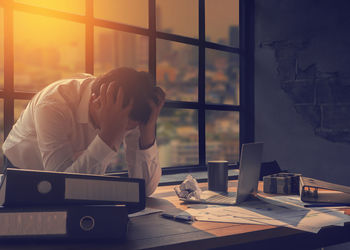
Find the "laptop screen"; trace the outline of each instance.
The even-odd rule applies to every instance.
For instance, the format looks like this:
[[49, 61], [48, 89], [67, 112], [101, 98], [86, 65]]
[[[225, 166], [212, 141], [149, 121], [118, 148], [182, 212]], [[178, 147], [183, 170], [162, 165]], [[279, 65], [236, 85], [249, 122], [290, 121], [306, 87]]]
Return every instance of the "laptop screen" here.
[[243, 144], [242, 147], [240, 162], [240, 170], [238, 180], [237, 194], [237, 198], [236, 203], [240, 203], [248, 199], [251, 193], [257, 192], [258, 183], [260, 174], [261, 163], [263, 148], [263, 143], [250, 143], [246, 144]]

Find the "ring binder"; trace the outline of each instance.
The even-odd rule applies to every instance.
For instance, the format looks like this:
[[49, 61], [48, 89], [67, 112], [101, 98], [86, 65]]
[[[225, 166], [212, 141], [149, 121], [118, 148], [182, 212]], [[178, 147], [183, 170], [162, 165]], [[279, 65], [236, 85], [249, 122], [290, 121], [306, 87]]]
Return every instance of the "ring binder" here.
[[318, 203], [322, 203], [339, 204], [343, 205], [347, 204], [350, 205], [350, 187], [327, 182], [311, 178], [304, 177], [300, 177], [300, 196], [301, 200], [305, 202]]
[[64, 239], [77, 240], [81, 239], [88, 240], [100, 239], [111, 240], [117, 240], [125, 238], [127, 230], [128, 218], [127, 209], [125, 205], [78, 205], [80, 206], [56, 207], [51, 207], [39, 208], [35, 207], [17, 208], [0, 208], [0, 240], [10, 240], [19, 239], [23, 240], [44, 239], [50, 240], [55, 239]]
[[145, 209], [145, 182], [143, 179], [108, 176], [54, 172], [33, 170], [8, 168], [6, 172], [0, 176], [0, 205], [7, 206], [19, 206], [58, 205], [78, 205], [124, 204], [127, 206], [129, 214]]

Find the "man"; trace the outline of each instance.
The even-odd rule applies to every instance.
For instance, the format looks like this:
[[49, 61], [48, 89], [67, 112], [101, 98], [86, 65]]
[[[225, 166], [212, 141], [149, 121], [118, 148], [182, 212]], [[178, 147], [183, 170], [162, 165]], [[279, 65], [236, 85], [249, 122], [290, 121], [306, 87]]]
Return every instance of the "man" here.
[[66, 79], [55, 82], [45, 88], [34, 96], [12, 129], [3, 145], [3, 151], [7, 159], [7, 165], [11, 165], [21, 168], [65, 172], [97, 174], [104, 174], [108, 165], [117, 154], [120, 144], [124, 141], [129, 177], [144, 178], [146, 183], [146, 195], [152, 194], [157, 187], [161, 174], [155, 137], [155, 129], [158, 116], [165, 100], [165, 95], [161, 88], [154, 86], [148, 74], [144, 72], [139, 72], [129, 68], [117, 68], [97, 78], [87, 74], [75, 79]]

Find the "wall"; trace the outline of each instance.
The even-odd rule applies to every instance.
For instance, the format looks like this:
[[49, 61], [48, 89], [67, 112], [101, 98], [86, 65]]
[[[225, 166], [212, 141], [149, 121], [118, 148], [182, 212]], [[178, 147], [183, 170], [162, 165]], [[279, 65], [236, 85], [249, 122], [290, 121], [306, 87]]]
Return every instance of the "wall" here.
[[[255, 12], [255, 39], [256, 43], [255, 52], [255, 131], [256, 141], [265, 141], [264, 156], [264, 161], [277, 160], [281, 168], [293, 172], [301, 173], [306, 176], [346, 185], [350, 185], [350, 58], [350, 34], [349, 30], [350, 22], [350, 1], [344, 0], [331, 1], [327, 0], [256, 0]], [[350, 249], [350, 243], [329, 247], [325, 249]]]
[[349, 28], [350, 24], [350, 1], [342, 0], [255, 0], [255, 39], [256, 43], [255, 56], [255, 124], [256, 141], [265, 141], [264, 156], [264, 161], [277, 160], [282, 169], [300, 173], [306, 176], [346, 185], [350, 185], [350, 36]]
[[[282, 169], [331, 182], [350, 186], [350, 31], [350, 1], [344, 0], [255, 0], [255, 17], [255, 131], [256, 141], [265, 141], [264, 156], [264, 161], [277, 160]], [[350, 249], [350, 244], [346, 243], [325, 248], [326, 250]]]

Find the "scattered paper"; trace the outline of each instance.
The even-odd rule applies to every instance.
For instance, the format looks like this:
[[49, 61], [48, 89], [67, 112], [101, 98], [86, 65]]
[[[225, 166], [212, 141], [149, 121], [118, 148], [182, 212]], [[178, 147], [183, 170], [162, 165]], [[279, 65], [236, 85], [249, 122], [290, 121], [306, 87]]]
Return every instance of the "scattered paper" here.
[[190, 175], [188, 175], [184, 181], [178, 186], [177, 185], [174, 189], [178, 197], [182, 199], [190, 199], [199, 200], [200, 198], [201, 192], [202, 192], [195, 178], [194, 178]]
[[134, 213], [128, 215], [129, 218], [141, 216], [155, 213], [162, 212], [163, 212], [163, 210], [157, 209], [146, 207], [144, 210]]
[[[256, 200], [247, 201], [239, 205], [234, 205], [234, 199], [231, 206], [213, 205], [193, 204], [184, 212], [193, 216], [199, 221], [208, 221], [247, 224], [254, 224], [280, 226], [288, 227], [310, 232], [317, 233], [323, 227], [332, 225], [337, 226], [344, 226], [344, 222], [350, 222], [350, 217], [342, 212], [334, 208], [320, 207], [311, 209], [304, 207], [305, 203], [301, 201], [299, 196], [295, 195], [273, 196], [258, 195]], [[208, 191], [202, 192], [198, 185], [197, 181], [189, 174], [182, 184], [174, 188], [177, 195], [181, 200], [203, 203], [209, 203]], [[210, 202], [218, 205], [218, 197], [211, 194], [215, 199], [216, 202]], [[226, 198], [236, 198], [234, 197], [224, 197]]]
[[332, 209], [322, 209], [318, 210], [295, 206], [285, 205], [281, 204], [277, 205], [257, 200], [246, 202], [238, 206], [200, 205], [192, 205], [191, 208], [185, 211], [190, 214], [200, 221], [209, 221], [234, 223], [253, 224], [258, 224], [280, 226], [288, 227], [310, 232], [316, 233], [323, 227], [333, 225], [342, 225], [346, 222], [350, 222], [350, 216], [344, 214], [343, 212]]

